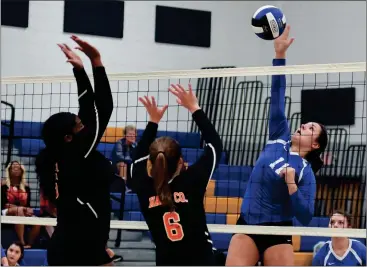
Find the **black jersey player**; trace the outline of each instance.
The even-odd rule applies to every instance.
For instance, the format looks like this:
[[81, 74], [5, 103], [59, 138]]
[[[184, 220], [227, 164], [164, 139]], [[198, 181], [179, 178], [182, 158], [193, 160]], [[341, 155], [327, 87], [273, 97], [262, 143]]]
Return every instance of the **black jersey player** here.
[[146, 108], [150, 116], [150, 120], [137, 147], [135, 159], [131, 167], [133, 186], [137, 193], [142, 211], [156, 246], [156, 265], [215, 265], [215, 259], [212, 244], [206, 222], [204, 203], [204, 197], [207, 185], [220, 159], [222, 151], [222, 142], [214, 127], [198, 104], [197, 99], [190, 85], [188, 92], [180, 85], [172, 85], [170, 90], [177, 98], [178, 103], [190, 111], [194, 120], [199, 128], [205, 141], [204, 154], [192, 165], [185, 169], [179, 143], [174, 139], [167, 137], [156, 138], [158, 124], [168, 106], [158, 108], [154, 98], [138, 98]]
[[78, 98], [80, 107], [78, 115], [67, 112], [56, 113], [47, 119], [42, 130], [42, 135], [46, 148], [39, 153], [36, 162], [36, 169], [40, 182], [40, 186], [48, 200], [57, 205], [57, 224], [49, 245], [47, 258], [49, 265], [110, 265], [112, 260], [105, 251], [110, 228], [110, 206], [109, 185], [113, 178], [113, 170], [109, 161], [96, 148], [108, 124], [113, 108], [113, 102], [109, 82], [104, 68], [102, 64], [100, 54], [97, 49], [74, 35], [72, 39], [79, 45], [79, 50], [83, 51], [90, 59], [92, 64], [95, 88], [94, 92], [81, 60], [67, 45], [59, 45], [73, 67], [78, 89]]

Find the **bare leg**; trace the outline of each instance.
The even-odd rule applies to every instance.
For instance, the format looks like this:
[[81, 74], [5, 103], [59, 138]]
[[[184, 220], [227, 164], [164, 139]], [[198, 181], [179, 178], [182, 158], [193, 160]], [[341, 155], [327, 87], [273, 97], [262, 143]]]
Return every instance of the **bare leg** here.
[[294, 266], [294, 257], [293, 246], [289, 244], [280, 244], [268, 248], [264, 253], [264, 265], [267, 266]]
[[29, 241], [28, 239], [29, 246], [32, 246], [36, 238], [39, 236], [40, 232], [41, 226], [37, 225], [33, 225], [29, 234]]
[[15, 224], [15, 230], [19, 240], [24, 246], [25, 244], [24, 236], [25, 226], [20, 224], [19, 224]]
[[117, 164], [118, 166], [119, 172], [119, 176], [123, 178], [126, 182], [127, 176], [127, 167], [125, 163], [121, 162]]
[[237, 234], [232, 237], [229, 247], [226, 262], [226, 266], [255, 266], [259, 259], [259, 252], [257, 247], [253, 240], [249, 236], [242, 234]]

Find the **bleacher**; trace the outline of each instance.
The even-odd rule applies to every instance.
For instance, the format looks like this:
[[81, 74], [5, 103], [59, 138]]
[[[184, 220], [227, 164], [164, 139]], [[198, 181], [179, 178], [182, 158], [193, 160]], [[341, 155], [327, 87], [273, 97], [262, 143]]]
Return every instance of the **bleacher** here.
[[[218, 168], [215, 172], [212, 179], [208, 185], [204, 203], [207, 214], [207, 220], [208, 224], [227, 224], [231, 225], [235, 224], [239, 214], [243, 196], [252, 168], [251, 166], [229, 166], [227, 156], [224, 152]], [[37, 199], [39, 195], [33, 167], [34, 158], [44, 145], [40, 137], [40, 132], [42, 127], [42, 123], [28, 122], [21, 122], [19, 121], [14, 123], [14, 131], [12, 153], [13, 159], [27, 159], [26, 166], [28, 170], [28, 182], [31, 186], [32, 196], [32, 203], [39, 203]], [[178, 140], [183, 148], [183, 155], [185, 160], [189, 165], [197, 159], [203, 151], [201, 147], [200, 133], [184, 133], [163, 131], [159, 131], [158, 136], [170, 136]], [[293, 236], [293, 241], [296, 265], [311, 265], [313, 246], [320, 241], [324, 241], [328, 238], [316, 237], [309, 237]], [[97, 149], [103, 153], [107, 158], [111, 158], [111, 152], [115, 141], [123, 137], [123, 130], [120, 128], [108, 128]], [[144, 220], [142, 216], [136, 194], [126, 194], [124, 209], [124, 220], [139, 221]], [[35, 265], [46, 264], [45, 259], [45, 250], [35, 250], [31, 249], [26, 252], [24, 261], [26, 265]], [[217, 233], [213, 233], [212, 237], [214, 245], [217, 249], [225, 252], [227, 251], [232, 234]], [[309, 227], [328, 227], [328, 217], [314, 217]], [[120, 203], [112, 198], [111, 200], [113, 212], [117, 215], [120, 210]], [[6, 139], [9, 134], [9, 128], [2, 125], [2, 138]], [[111, 193], [115, 198], [120, 199], [120, 193]], [[143, 130], [138, 130], [138, 136], [141, 136]], [[2, 154], [5, 154], [6, 148], [2, 147]], [[295, 219], [294, 224], [300, 225]]]

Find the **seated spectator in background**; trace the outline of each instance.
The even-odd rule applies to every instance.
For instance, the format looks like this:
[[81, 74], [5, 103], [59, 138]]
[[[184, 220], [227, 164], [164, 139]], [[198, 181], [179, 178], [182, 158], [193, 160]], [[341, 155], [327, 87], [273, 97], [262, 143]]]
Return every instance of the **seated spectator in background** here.
[[24, 247], [22, 243], [18, 242], [13, 242], [9, 247], [7, 250], [6, 254], [9, 266], [19, 266], [24, 256]]
[[131, 179], [129, 169], [129, 167], [132, 161], [134, 150], [136, 146], [136, 141], [137, 131], [135, 126], [129, 125], [124, 128], [124, 135], [125, 137], [117, 141], [112, 152], [112, 162], [116, 168], [119, 176], [125, 180], [125, 183], [128, 188], [131, 189]]
[[[26, 216], [28, 217], [33, 216], [33, 210], [30, 206], [30, 198], [31, 200], [30, 188], [26, 185], [25, 180], [25, 170], [24, 166], [17, 161], [12, 161], [8, 166], [6, 170], [6, 175], [5, 184], [2, 185], [1, 190], [1, 205], [2, 215], [15, 216]], [[25, 246], [24, 234], [25, 230], [25, 226], [17, 223], [14, 227], [20, 242], [26, 248], [30, 248], [35, 240], [38, 236], [40, 231], [40, 226], [33, 226], [29, 234], [28, 244]]]
[[4, 266], [9, 266], [5, 251], [1, 245], [1, 265]]
[[[330, 265], [339, 266], [366, 266], [366, 246], [359, 241], [345, 237], [332, 237], [330, 241], [325, 242], [325, 243], [315, 255], [312, 262], [312, 266], [332, 266]], [[339, 210], [334, 212], [330, 219], [329, 228], [352, 228], [351, 216], [343, 211]]]

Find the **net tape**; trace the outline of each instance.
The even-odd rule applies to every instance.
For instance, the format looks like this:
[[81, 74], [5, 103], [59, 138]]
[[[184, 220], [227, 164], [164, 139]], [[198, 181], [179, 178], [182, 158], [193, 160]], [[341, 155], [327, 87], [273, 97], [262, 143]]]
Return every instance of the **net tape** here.
[[[185, 70], [165, 71], [136, 73], [126, 73], [108, 74], [109, 80], [112, 81], [135, 80], [166, 79], [200, 78], [223, 77], [241, 77], [256, 76], [279, 75], [314, 74], [339, 73], [366, 72], [366, 62], [354, 62], [352, 63], [318, 64], [308, 65], [269, 66], [258, 67], [238, 68], [208, 69], [202, 70]], [[3, 77], [1, 83], [4, 85], [41, 83], [64, 82], [74, 82], [75, 80], [74, 76], [69, 75], [67, 76], [47, 76], [15, 77]], [[90, 75], [89, 74], [90, 79], [94, 78]]]
[[[299, 227], [265, 226], [250, 226], [214, 224], [208, 224], [208, 230], [212, 233], [235, 233], [250, 234], [273, 235], [290, 235], [311, 236], [334, 237], [366, 238], [366, 229], [336, 228], [308, 227]], [[56, 226], [56, 219], [54, 218], [21, 217], [15, 216], [1, 216], [1, 224], [20, 224], [31, 225], [52, 226]], [[127, 221], [111, 220], [111, 229], [138, 230], [148, 230], [148, 227], [146, 223], [142, 221]]]

